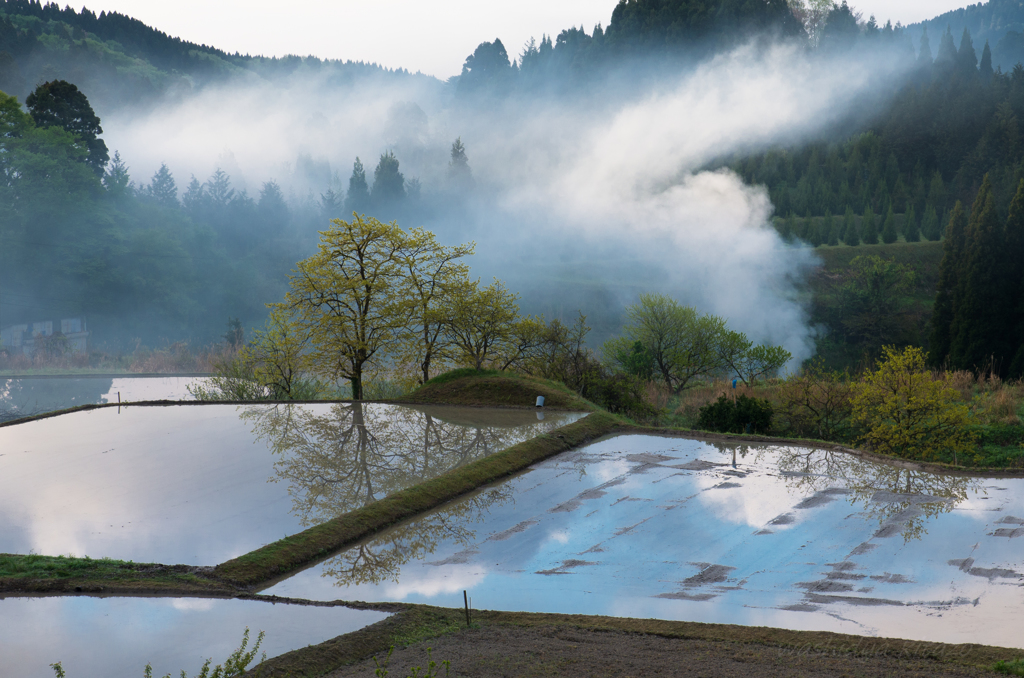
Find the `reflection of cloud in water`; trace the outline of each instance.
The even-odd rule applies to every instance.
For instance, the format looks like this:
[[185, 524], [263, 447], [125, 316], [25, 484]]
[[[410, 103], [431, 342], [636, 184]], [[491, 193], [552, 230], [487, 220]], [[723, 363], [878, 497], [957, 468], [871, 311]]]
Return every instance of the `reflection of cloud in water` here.
[[548, 541], [552, 541], [561, 544], [567, 544], [570, 540], [570, 533], [566, 530], [558, 530], [551, 532], [547, 535]]
[[[756, 529], [763, 527], [779, 516], [792, 511], [794, 494], [790, 491], [778, 492], [779, 479], [774, 476], [769, 476], [757, 471], [751, 471], [745, 478], [728, 477], [724, 482], [730, 484], [738, 484], [739, 487], [719, 488], [723, 483], [722, 477], [710, 476], [703, 477], [695, 483], [704, 491], [697, 495], [696, 500], [707, 507], [718, 519], [738, 524], [744, 524]], [[773, 526], [773, 529], [785, 529], [785, 526]], [[800, 511], [795, 514], [800, 517]]]
[[415, 595], [431, 598], [443, 594], [459, 593], [464, 590], [471, 589], [482, 582], [487, 577], [488, 571], [479, 565], [452, 565], [442, 568], [420, 570], [410, 576], [402, 578], [399, 583], [388, 583], [383, 587], [388, 599], [397, 600], [405, 600]]
[[198, 612], [212, 610], [215, 601], [208, 599], [186, 598], [177, 598], [172, 601], [172, 606], [175, 610], [184, 611], [196, 611]]
[[[732, 466], [733, 449], [694, 441], [625, 434], [555, 457], [498, 486], [516, 501], [502, 500], [462, 517], [447, 504], [444, 537], [431, 514], [369, 542], [370, 549], [403, 553], [388, 574], [388, 582], [437, 581], [445, 569], [454, 577], [477, 571], [488, 576], [464, 585], [482, 608], [678, 619], [966, 642], [1016, 644], [1004, 627], [986, 627], [984, 609], [995, 624], [1005, 624], [1024, 602], [1024, 566], [1015, 540], [995, 534], [1000, 517], [1024, 515], [1024, 479], [1000, 482], [1011, 489], [983, 501], [984, 483], [870, 463], [848, 455], [795, 448], [736, 449], [736, 467]], [[321, 575], [334, 576], [327, 563], [282, 582], [265, 593], [301, 597], [388, 599], [439, 604], [459, 591], [375, 586], [356, 567], [325, 594]], [[959, 511], [957, 506], [996, 503], [1002, 511]], [[944, 621], [915, 626], [917, 618], [944, 615]], [[426, 533], [429, 547], [415, 553]]]
[[613, 461], [604, 461], [596, 465], [596, 467], [587, 471], [592, 474], [603, 483], [625, 475], [629, 470], [632, 465], [623, 460], [615, 460]]
[[[206, 404], [189, 406], [105, 408], [15, 424], [0, 429], [0, 552], [107, 557], [146, 562], [216, 564], [303, 529], [304, 523], [317, 523], [536, 434], [538, 427], [548, 430], [580, 416], [553, 412], [541, 423], [530, 410], [498, 413], [376, 405], [348, 440], [369, 441], [365, 450], [345, 442], [345, 413], [326, 403], [288, 406]], [[295, 448], [274, 447], [252, 435], [253, 421], [280, 423]], [[466, 517], [436, 526], [437, 539], [465, 531]], [[432, 425], [416, 430], [412, 425], [429, 421]], [[391, 571], [386, 563], [377, 571]], [[279, 443], [281, 435], [266, 440]]]

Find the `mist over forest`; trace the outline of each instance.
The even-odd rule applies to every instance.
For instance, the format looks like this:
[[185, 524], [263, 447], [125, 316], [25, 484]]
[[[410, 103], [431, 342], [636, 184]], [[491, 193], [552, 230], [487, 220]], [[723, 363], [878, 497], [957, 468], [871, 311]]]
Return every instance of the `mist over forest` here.
[[[705, 11], [686, 1], [623, 0], [606, 26], [570, 28], [519, 47], [485, 39], [466, 60], [461, 76], [444, 81], [411, 71], [307, 57], [263, 58], [187, 43], [118, 13], [98, 14], [26, 0], [2, 0], [0, 9], [0, 173], [0, 326], [71, 315], [88, 317], [93, 343], [115, 350], [133, 343], [218, 342], [230, 317], [248, 329], [262, 324], [267, 304], [282, 299], [295, 263], [311, 254], [330, 219], [362, 212], [407, 228], [423, 226], [447, 244], [478, 243], [469, 263], [475, 278], [499, 277], [522, 296], [522, 311], [570, 321], [581, 309], [598, 344], [619, 330], [622, 310], [643, 292], [660, 292], [723, 318], [754, 341], [783, 345], [798, 361], [810, 357], [827, 330], [811, 321], [805, 281], [824, 238], [776, 217], [818, 218], [851, 213], [932, 215], [941, 224], [958, 199], [969, 205], [987, 173], [1004, 212], [1022, 176], [1019, 121], [1024, 110], [1024, 12], [1014, 3], [994, 1], [906, 29], [863, 16], [845, 3], [721, 0]], [[104, 148], [34, 120], [28, 96], [51, 80], [74, 83], [98, 116]]]

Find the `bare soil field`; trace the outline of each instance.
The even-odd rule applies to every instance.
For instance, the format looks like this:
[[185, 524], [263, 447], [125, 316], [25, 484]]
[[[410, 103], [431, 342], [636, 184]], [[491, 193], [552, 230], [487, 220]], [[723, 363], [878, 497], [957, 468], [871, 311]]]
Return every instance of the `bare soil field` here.
[[[534, 676], [699, 676], [732, 677], [769, 676], [965, 676], [992, 675], [989, 668], [914, 656], [890, 656], [879, 651], [862, 654], [819, 647], [785, 647], [751, 643], [663, 637], [658, 635], [562, 626], [531, 627], [490, 625], [424, 641], [394, 651], [387, 664], [388, 675], [408, 676], [415, 667], [420, 667], [422, 676], [428, 667], [427, 647], [431, 647], [437, 676], [446, 676], [443, 660], [451, 661], [449, 675], [494, 678]], [[378, 665], [370, 658], [328, 674], [332, 678], [374, 676]]]

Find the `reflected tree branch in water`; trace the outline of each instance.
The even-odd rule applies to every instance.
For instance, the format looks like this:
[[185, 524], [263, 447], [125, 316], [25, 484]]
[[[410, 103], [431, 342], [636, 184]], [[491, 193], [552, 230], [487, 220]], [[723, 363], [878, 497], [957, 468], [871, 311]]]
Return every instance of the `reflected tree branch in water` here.
[[[446, 420], [430, 411], [390, 405], [347, 402], [328, 406], [282, 405], [245, 408], [240, 417], [253, 423], [255, 436], [266, 443], [277, 457], [273, 482], [287, 482], [294, 513], [305, 526], [318, 524], [555, 428], [562, 422], [557, 418], [528, 425], [480, 425]], [[324, 575], [336, 579], [339, 586], [397, 580], [402, 564], [431, 554], [442, 542], [467, 548], [476, 537], [471, 525], [485, 520], [489, 506], [512, 499], [511, 487], [502, 486], [469, 497], [331, 557], [323, 566]]]
[[334, 584], [339, 587], [363, 584], [378, 584], [385, 581], [399, 582], [401, 566], [413, 560], [420, 560], [432, 554], [442, 543], [454, 545], [464, 550], [471, 547], [476, 538], [476, 532], [469, 525], [482, 523], [488, 516], [490, 507], [503, 504], [513, 498], [513, 490], [506, 485], [465, 499], [427, 515], [407, 525], [396, 527], [370, 541], [351, 548], [327, 560], [322, 566], [322, 576], [334, 579]]
[[305, 526], [321, 523], [347, 512], [543, 433], [560, 424], [559, 420], [514, 426], [486, 426], [449, 422], [431, 413], [405, 407], [352, 402], [333, 404], [325, 413], [319, 408], [301, 405], [277, 405], [244, 409], [241, 417], [253, 423], [256, 437], [265, 442], [276, 456], [274, 482], [287, 482], [295, 513]]
[[833, 488], [849, 489], [848, 499], [852, 505], [861, 504], [866, 514], [879, 520], [880, 529], [888, 525], [901, 525], [900, 532], [906, 541], [921, 538], [926, 532], [925, 525], [927, 521], [943, 513], [948, 512], [967, 499], [969, 493], [979, 491], [983, 483], [973, 478], [923, 472], [892, 465], [869, 462], [839, 451], [808, 448], [771, 448], [765, 452], [778, 453], [778, 465], [788, 486], [805, 494]]

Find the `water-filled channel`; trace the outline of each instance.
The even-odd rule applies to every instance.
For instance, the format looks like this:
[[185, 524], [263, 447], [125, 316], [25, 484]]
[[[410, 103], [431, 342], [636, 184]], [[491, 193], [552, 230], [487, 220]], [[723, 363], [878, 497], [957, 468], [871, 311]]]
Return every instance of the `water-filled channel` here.
[[220, 405], [132, 406], [72, 413], [0, 428], [0, 552], [102, 557], [174, 564], [215, 564], [367, 504], [407, 487], [582, 417], [578, 414], [524, 411], [327, 403], [311, 405]]
[[731, 623], [941, 641], [1024, 647], [1018, 624], [1024, 590], [1024, 479], [978, 479], [932, 474], [868, 462], [840, 452], [784, 447], [733, 447], [665, 437], [626, 435], [604, 440], [537, 465], [521, 475], [370, 539], [268, 589], [265, 593], [320, 600], [408, 601], [458, 607], [467, 589], [476, 608], [605, 615]]
[[60, 661], [69, 678], [106, 678], [142, 675], [147, 662], [153, 667], [153, 676], [178, 675], [183, 669], [191, 676], [197, 675], [205, 660], [212, 658], [214, 664], [223, 662], [241, 643], [245, 629], [250, 628], [250, 649], [259, 631], [266, 632], [261, 648], [270, 657], [322, 642], [384, 619], [385, 613], [338, 607], [319, 607], [236, 600], [181, 598], [107, 598], [75, 596], [0, 599], [0, 675], [22, 678], [53, 678], [54, 672], [48, 665]]
[[204, 378], [181, 376], [139, 377], [129, 376], [35, 376], [14, 378], [0, 377], [0, 422], [81, 405], [111, 403], [132, 401], [171, 400], [193, 400], [188, 388], [189, 384], [204, 383]]

